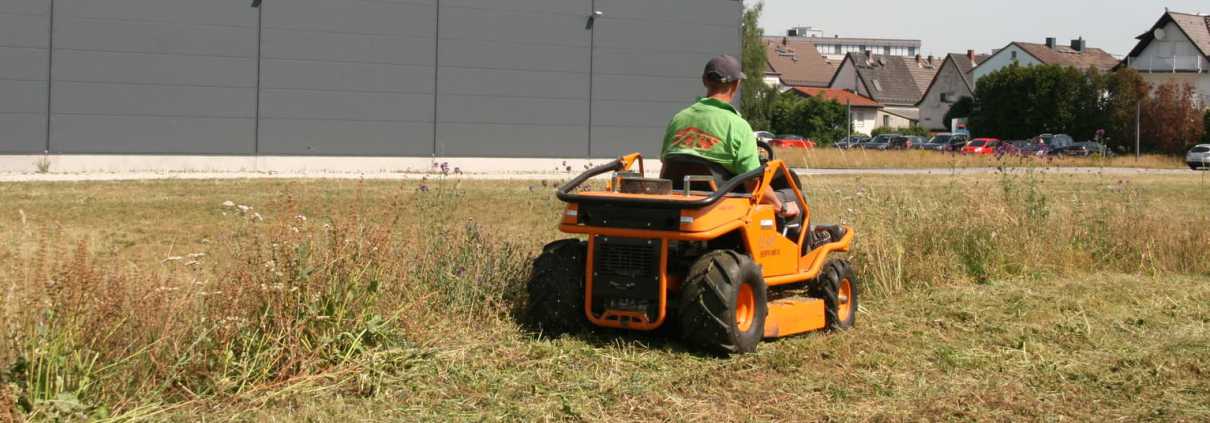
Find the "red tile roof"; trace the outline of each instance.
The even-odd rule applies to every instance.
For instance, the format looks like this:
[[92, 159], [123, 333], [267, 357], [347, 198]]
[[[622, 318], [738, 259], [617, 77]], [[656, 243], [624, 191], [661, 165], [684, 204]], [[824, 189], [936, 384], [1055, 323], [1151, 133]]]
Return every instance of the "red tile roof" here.
[[833, 88], [794, 87], [794, 90], [803, 95], [811, 97], [822, 96], [826, 99], [833, 100], [843, 105], [850, 105], [854, 107], [882, 107], [877, 101], [845, 89]]

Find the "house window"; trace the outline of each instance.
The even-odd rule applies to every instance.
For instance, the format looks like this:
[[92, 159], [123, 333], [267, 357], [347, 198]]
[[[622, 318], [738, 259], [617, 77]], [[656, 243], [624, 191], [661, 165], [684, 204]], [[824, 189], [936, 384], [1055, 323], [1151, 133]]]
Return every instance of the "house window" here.
[[951, 103], [952, 101], [952, 95], [949, 93], [941, 93], [940, 96], [940, 101], [943, 103]]
[[1012, 51], [1011, 54], [1011, 59], [1015, 61], [1018, 59], [1018, 52], [1016, 51]]
[[883, 118], [883, 127], [889, 127], [891, 124], [890, 116], [888, 115], [884, 115]]
[[891, 47], [884, 47], [883, 52], [884, 50], [884, 55], [892, 55], [892, 51]]
[[834, 53], [838, 55], [843, 53], [842, 49], [843, 50], [841, 45], [838, 45], [834, 46]]

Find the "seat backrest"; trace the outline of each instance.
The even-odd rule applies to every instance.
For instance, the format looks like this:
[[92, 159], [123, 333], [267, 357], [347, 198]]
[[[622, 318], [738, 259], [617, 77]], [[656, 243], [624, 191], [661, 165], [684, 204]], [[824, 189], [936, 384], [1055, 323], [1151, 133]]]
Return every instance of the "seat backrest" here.
[[[662, 162], [661, 178], [671, 180], [674, 190], [683, 190], [685, 176], [712, 176], [716, 185], [720, 187], [736, 176], [719, 164], [700, 157], [682, 154], [670, 154], [663, 157]], [[706, 183], [695, 182], [691, 189], [703, 191], [713, 191]]]

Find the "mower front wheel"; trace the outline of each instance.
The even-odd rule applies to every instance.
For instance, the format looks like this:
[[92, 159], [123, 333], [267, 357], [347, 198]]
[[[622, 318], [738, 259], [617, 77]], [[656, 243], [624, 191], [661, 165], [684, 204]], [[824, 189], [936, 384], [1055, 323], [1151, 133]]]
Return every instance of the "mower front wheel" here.
[[542, 253], [534, 262], [531, 275], [527, 285], [528, 300], [526, 310], [526, 317], [530, 326], [544, 335], [554, 337], [586, 330], [590, 325], [584, 313], [585, 295], [584, 286], [586, 250], [586, 244], [582, 241], [574, 239], [555, 241], [545, 246]]
[[858, 279], [850, 262], [842, 259], [836, 259], [826, 263], [816, 283], [814, 296], [823, 299], [825, 304], [825, 318], [827, 329], [831, 331], [846, 330], [852, 328], [854, 325], [858, 308]]
[[767, 287], [759, 268], [749, 257], [734, 251], [724, 250], [709, 253], [698, 259], [691, 267], [682, 290], [678, 309], [681, 334], [686, 342], [717, 353], [728, 354], [750, 353], [755, 351], [764, 334], [764, 323], [768, 314]]

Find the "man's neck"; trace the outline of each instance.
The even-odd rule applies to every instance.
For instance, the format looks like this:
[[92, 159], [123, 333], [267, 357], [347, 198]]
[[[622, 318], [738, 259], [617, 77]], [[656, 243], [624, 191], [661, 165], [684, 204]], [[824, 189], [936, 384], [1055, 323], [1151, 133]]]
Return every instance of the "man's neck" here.
[[731, 103], [733, 99], [733, 95], [726, 93], [714, 93], [716, 94], [706, 96], [709, 98], [717, 100], [726, 103]]

